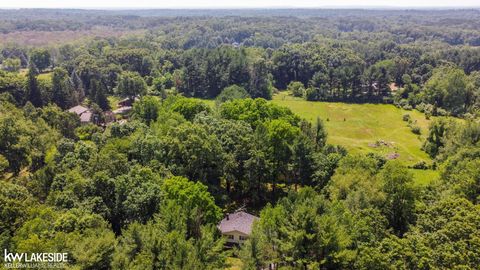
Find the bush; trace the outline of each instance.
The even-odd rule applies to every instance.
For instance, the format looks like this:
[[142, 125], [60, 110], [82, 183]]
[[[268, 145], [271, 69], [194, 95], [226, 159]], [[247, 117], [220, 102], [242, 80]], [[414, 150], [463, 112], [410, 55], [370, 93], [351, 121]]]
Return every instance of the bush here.
[[316, 101], [318, 97], [317, 96], [317, 91], [313, 88], [308, 88], [305, 92], [305, 99], [308, 101]]
[[415, 169], [419, 169], [424, 170], [428, 169], [428, 166], [426, 162], [425, 161], [421, 161], [413, 165], [414, 170]]
[[81, 140], [91, 140], [94, 134], [96, 133], [100, 133], [104, 130], [103, 129], [96, 125], [92, 124], [86, 124], [88, 125], [83, 125], [75, 129], [75, 135]]
[[402, 117], [403, 121], [408, 122], [412, 121], [411, 120], [411, 116], [408, 114], [404, 114]]
[[402, 108], [408, 105], [409, 105], [408, 100], [404, 99], [401, 99], [397, 102], [396, 103], [397, 107]]
[[426, 104], [422, 102], [420, 104], [416, 105], [416, 109], [420, 112], [423, 112], [421, 113], [425, 112], [425, 108], [427, 104]]
[[242, 99], [249, 98], [250, 96], [246, 90], [242, 87], [237, 85], [232, 85], [230, 86], [225, 88], [216, 98], [216, 104], [219, 105], [227, 101], [237, 99]]
[[303, 83], [296, 81], [291, 81], [287, 87], [287, 91], [288, 89], [292, 94], [293, 96], [298, 97], [303, 97], [305, 93], [305, 88], [303, 84]]
[[419, 135], [421, 134], [421, 128], [419, 126], [415, 125], [410, 125], [410, 130], [411, 128], [412, 133]]
[[444, 109], [440, 108], [436, 108], [435, 112], [436, 114], [436, 116], [448, 116], [449, 113]]

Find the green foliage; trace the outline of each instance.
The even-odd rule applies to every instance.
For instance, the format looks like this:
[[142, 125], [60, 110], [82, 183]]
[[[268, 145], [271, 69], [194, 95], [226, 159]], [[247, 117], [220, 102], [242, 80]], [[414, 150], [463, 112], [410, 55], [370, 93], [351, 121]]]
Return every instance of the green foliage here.
[[17, 72], [20, 70], [21, 66], [21, 60], [18, 58], [9, 58], [2, 61], [2, 68], [7, 71], [12, 72]]
[[31, 102], [34, 106], [39, 107], [43, 105], [42, 97], [37, 79], [38, 72], [37, 68], [33, 62], [31, 62], [28, 69], [26, 87], [27, 96], [27, 100]]
[[2, 173], [9, 167], [9, 163], [7, 159], [2, 155], [0, 155], [0, 173]]
[[421, 128], [418, 126], [414, 124], [411, 124], [410, 126], [410, 130], [413, 131], [411, 132], [417, 135], [420, 135], [421, 133]]
[[223, 118], [245, 121], [255, 127], [264, 121], [271, 119], [271, 120], [278, 119], [282, 119], [293, 125], [297, 125], [300, 120], [297, 116], [292, 113], [290, 109], [270, 103], [263, 99], [245, 99], [243, 100], [234, 100], [223, 104], [220, 108], [220, 113]]
[[291, 92], [293, 96], [299, 97], [303, 97], [304, 95], [305, 89], [303, 83], [297, 81], [293, 81], [289, 83], [287, 87], [287, 90]]
[[220, 219], [222, 215], [221, 210], [215, 203], [214, 199], [207, 190], [207, 187], [201, 183], [194, 183], [183, 177], [175, 177], [164, 180], [162, 186], [163, 194], [165, 199], [174, 203], [180, 206], [186, 217], [187, 235], [197, 237], [201, 235], [201, 231], [200, 224], [216, 224]]
[[102, 131], [102, 130], [99, 126], [92, 124], [86, 124], [88, 125], [83, 125], [75, 129], [75, 136], [79, 138], [81, 140], [91, 140], [93, 139], [93, 135]]
[[433, 158], [437, 156], [440, 152], [445, 143], [445, 137], [448, 129], [452, 128], [452, 122], [446, 119], [441, 118], [436, 120], [431, 123], [427, 137], [424, 143], [422, 148]]
[[73, 94], [72, 86], [70, 83], [68, 75], [66, 70], [62, 68], [53, 68], [52, 83], [52, 101], [61, 108], [65, 109], [69, 108], [78, 103]]
[[40, 117], [50, 126], [58, 130], [64, 137], [69, 138], [75, 138], [75, 129], [80, 126], [80, 122], [78, 116], [74, 114], [63, 111], [57, 106], [53, 105], [49, 105], [44, 107], [40, 110]]
[[329, 195], [333, 201], [343, 201], [348, 208], [353, 211], [357, 211], [368, 208], [379, 207], [385, 203], [386, 195], [382, 189], [382, 181], [376, 175], [379, 170], [379, 166], [378, 161], [373, 158], [365, 156], [347, 156], [339, 162], [338, 167], [327, 188]]
[[25, 100], [26, 96], [25, 89], [25, 77], [17, 73], [8, 72], [0, 71], [0, 92], [5, 93], [10, 93], [14, 99], [14, 102], [18, 105], [23, 104]]
[[115, 269], [148, 269], [157, 267], [161, 269], [223, 269], [225, 266], [226, 252], [222, 250], [224, 241], [215, 231], [215, 226], [207, 225], [202, 226], [202, 232], [200, 238], [188, 238], [185, 233], [184, 216], [181, 211], [180, 207], [170, 206], [169, 211], [143, 226], [137, 223], [132, 224], [120, 239], [114, 255], [112, 266]]
[[147, 88], [146, 84], [144, 80], [138, 73], [126, 71], [121, 74], [118, 84], [117, 89], [117, 93], [122, 96], [130, 98], [132, 101], [137, 96], [141, 96], [145, 94]]
[[41, 71], [42, 71], [47, 68], [51, 65], [51, 55], [49, 51], [45, 49], [35, 49], [31, 51], [30, 56], [30, 61], [33, 62], [36, 67]]
[[476, 148], [467, 147], [461, 150], [446, 161], [442, 170], [441, 176], [445, 184], [455, 193], [469, 200], [478, 205], [480, 201], [480, 183], [479, 179], [480, 169], [480, 151]]
[[433, 71], [433, 76], [425, 83], [425, 100], [430, 103], [445, 109], [455, 115], [461, 114], [465, 112], [467, 105], [467, 98], [469, 90], [467, 77], [462, 69], [442, 67]]
[[[226, 11], [193, 11], [206, 16], [192, 16], [192, 11], [127, 11], [121, 19], [110, 11], [10, 10], [2, 14], [1, 31], [9, 37], [15, 31], [15, 46], [4, 45], [1, 52], [2, 70], [0, 76], [0, 247], [19, 252], [69, 252], [68, 269], [225, 269], [224, 240], [215, 226], [224, 213], [241, 208], [260, 215], [248, 240], [239, 251], [245, 269], [477, 269], [479, 264], [479, 155], [480, 127], [477, 120], [480, 97], [478, 14], [470, 10], [441, 11], [269, 10], [238, 11], [238, 16], [218, 16]], [[110, 109], [107, 97], [115, 93], [136, 101], [131, 119], [103, 127], [93, 125], [79, 126], [78, 117], [63, 110], [85, 100], [100, 119], [103, 111]], [[87, 38], [64, 46], [62, 33], [101, 31], [106, 25], [121, 32], [122, 38]], [[420, 130], [426, 130], [430, 116], [462, 116], [465, 120], [434, 119], [423, 148], [434, 159], [433, 165], [420, 147]], [[402, 163], [432, 170], [418, 172], [384, 157], [397, 152]], [[29, 43], [47, 39], [53, 30], [58, 43], [47, 48]], [[423, 185], [414, 185], [411, 171], [422, 176]], [[221, 105], [214, 107], [211, 102], [186, 97], [217, 99]], [[392, 105], [364, 103], [392, 103], [410, 112], [400, 122], [405, 111]], [[289, 90], [293, 97], [281, 91], [268, 103], [276, 89]], [[28, 41], [22, 41], [23, 33], [29, 33]], [[169, 20], [157, 18], [168, 13]], [[371, 146], [377, 140], [384, 144]]]
[[236, 99], [242, 99], [249, 98], [250, 96], [246, 90], [242, 87], [237, 85], [232, 85], [223, 89], [221, 93], [216, 97], [216, 104], [219, 105], [225, 102]]
[[32, 197], [24, 187], [6, 182], [4, 181], [0, 181], [0, 210], [0, 230], [5, 233], [12, 234], [26, 221], [28, 208], [34, 204], [34, 200]]
[[413, 186], [413, 177], [407, 169], [396, 162], [388, 162], [385, 166], [381, 173], [381, 177], [383, 180], [383, 185], [382, 190], [386, 195], [385, 202], [383, 209], [385, 215], [390, 225], [397, 235], [401, 235], [406, 232], [407, 232], [409, 224], [413, 224], [415, 217], [415, 208], [416, 192]]
[[[92, 79], [90, 82], [90, 94], [91, 102], [99, 106], [101, 110], [106, 110], [110, 109], [110, 106], [107, 97], [107, 90], [103, 82], [100, 81], [96, 79]], [[138, 86], [133, 86], [136, 87], [140, 87]]]
[[211, 110], [211, 109], [207, 104], [199, 100], [192, 99], [179, 97], [174, 99], [170, 106], [172, 111], [179, 113], [186, 119], [190, 121], [192, 121], [195, 116], [196, 115], [202, 112], [207, 112], [208, 114]]
[[148, 126], [152, 121], [156, 121], [158, 117], [161, 105], [157, 98], [150, 96], [145, 96], [147, 97], [143, 97], [140, 101], [135, 102], [133, 108], [133, 113], [132, 117], [139, 119], [146, 123]]
[[25, 166], [31, 166], [32, 169], [36, 169], [43, 165], [43, 159], [47, 150], [53, 145], [59, 136], [58, 132], [50, 127], [40, 118], [28, 117], [20, 110], [16, 108], [11, 104], [7, 103], [1, 103], [0, 110], [0, 152], [8, 162], [7, 170], [17, 175]]
[[317, 194], [311, 189], [306, 188], [281, 200], [275, 207], [269, 206], [262, 210], [259, 221], [254, 227], [254, 231], [244, 248], [244, 255], [247, 262], [247, 270], [254, 266], [260, 266], [265, 267], [269, 264], [273, 264], [277, 267], [297, 267], [305, 269], [316, 268], [345, 268], [354, 257], [354, 253], [349, 249], [352, 240], [348, 234], [346, 224], [338, 220], [336, 211], [342, 212], [342, 209], [330, 204], [321, 196]]

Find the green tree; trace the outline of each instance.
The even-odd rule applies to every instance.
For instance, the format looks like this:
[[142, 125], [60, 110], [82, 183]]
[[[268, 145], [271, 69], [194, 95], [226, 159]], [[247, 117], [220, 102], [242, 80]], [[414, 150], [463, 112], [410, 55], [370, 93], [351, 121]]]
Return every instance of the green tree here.
[[162, 185], [163, 195], [165, 199], [174, 202], [182, 208], [186, 217], [187, 237], [192, 236], [198, 238], [201, 234], [201, 224], [215, 224], [220, 220], [222, 215], [221, 210], [215, 203], [214, 199], [207, 190], [207, 186], [199, 182], [192, 182], [183, 177], [175, 177], [164, 180]]
[[303, 83], [297, 81], [293, 81], [289, 83], [287, 87], [287, 90], [291, 92], [293, 96], [299, 97], [303, 97], [304, 96], [305, 88], [303, 84]]
[[161, 105], [157, 98], [156, 98], [152, 96], [145, 96], [139, 101], [134, 103], [133, 110], [133, 117], [140, 119], [148, 125], [152, 122], [156, 121], [158, 117]]
[[196, 115], [202, 112], [206, 112], [207, 113], [211, 112], [211, 108], [207, 104], [203, 102], [198, 100], [180, 97], [172, 98], [172, 101], [167, 101], [168, 105], [172, 111], [179, 113], [187, 120], [192, 121]]
[[3, 61], [2, 64], [3, 69], [10, 72], [17, 72], [20, 70], [21, 66], [21, 62], [19, 58], [8, 58]]
[[414, 222], [415, 216], [415, 210], [416, 192], [413, 183], [413, 176], [407, 169], [397, 162], [391, 162], [393, 161], [387, 163], [381, 173], [381, 176], [384, 182], [382, 190], [386, 195], [385, 202], [383, 209], [385, 215], [390, 225], [398, 236], [402, 235], [408, 230], [408, 226]]
[[58, 67], [54, 68], [52, 76], [52, 101], [56, 104], [62, 109], [66, 109], [78, 103], [73, 94], [73, 90], [69, 78], [67, 71], [62, 68]]
[[110, 109], [109, 100], [108, 102], [107, 95], [107, 89], [103, 82], [99, 79], [93, 78], [90, 82], [90, 88], [91, 86], [90, 93], [91, 101], [98, 105], [102, 110], [106, 110]]
[[33, 62], [31, 62], [28, 69], [26, 86], [27, 94], [27, 100], [31, 102], [34, 106], [39, 107], [43, 105], [42, 97], [38, 83], [37, 79], [38, 71], [38, 70]]
[[220, 94], [216, 97], [216, 104], [219, 105], [227, 101], [237, 99], [244, 99], [250, 97], [250, 96], [246, 90], [242, 87], [237, 85], [231, 85], [231, 86], [224, 88]]
[[275, 173], [276, 177], [273, 179], [272, 188], [272, 195], [275, 199], [276, 185], [276, 180], [281, 178], [286, 179], [289, 175], [288, 166], [291, 161], [293, 150], [292, 146], [296, 137], [300, 135], [300, 129], [283, 120], [273, 120], [265, 124], [266, 132], [266, 139], [269, 157], [275, 165]]
[[434, 70], [431, 78], [425, 83], [424, 92], [424, 100], [429, 103], [445, 109], [455, 115], [464, 113], [467, 106], [467, 82], [467, 77], [462, 69], [455, 68], [441, 67]]
[[271, 84], [269, 80], [269, 75], [267, 65], [265, 59], [257, 59], [252, 63], [249, 71], [250, 75], [249, 89], [249, 93], [252, 98], [260, 98], [271, 99], [272, 95], [272, 88]]
[[51, 65], [51, 55], [49, 51], [45, 49], [33, 49], [30, 55], [30, 61], [40, 70], [38, 71], [42, 71], [47, 68]]
[[425, 152], [431, 156], [429, 157], [435, 158], [442, 152], [445, 145], [448, 139], [448, 136], [452, 131], [455, 127], [455, 123], [453, 121], [446, 118], [441, 118], [433, 120], [430, 125], [427, 137], [424, 142], [422, 147]]
[[117, 93], [122, 96], [130, 98], [132, 101], [137, 96], [141, 96], [146, 94], [147, 86], [144, 80], [138, 73], [134, 72], [126, 71], [121, 74], [120, 79], [118, 83], [117, 89]]

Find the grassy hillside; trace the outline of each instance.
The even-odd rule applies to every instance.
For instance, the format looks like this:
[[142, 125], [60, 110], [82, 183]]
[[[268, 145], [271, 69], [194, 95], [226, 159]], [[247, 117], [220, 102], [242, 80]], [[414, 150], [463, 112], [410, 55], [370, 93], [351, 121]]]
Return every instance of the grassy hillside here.
[[[283, 92], [275, 95], [272, 102], [284, 106], [288, 107], [295, 113], [302, 117], [312, 121], [319, 117], [324, 121], [328, 132], [328, 139], [329, 143], [343, 145], [350, 151], [354, 153], [363, 153], [374, 152], [386, 156], [398, 153], [398, 159], [408, 165], [412, 165], [422, 160], [429, 163], [430, 159], [426, 153], [421, 150], [422, 140], [421, 136], [426, 134], [430, 120], [427, 120], [423, 114], [417, 111], [406, 111], [398, 108], [392, 105], [380, 104], [353, 104], [326, 102], [312, 102], [292, 97]], [[406, 122], [401, 119], [404, 114], [410, 114], [411, 118], [417, 121], [417, 125], [421, 128], [422, 135], [417, 135], [412, 133]]]

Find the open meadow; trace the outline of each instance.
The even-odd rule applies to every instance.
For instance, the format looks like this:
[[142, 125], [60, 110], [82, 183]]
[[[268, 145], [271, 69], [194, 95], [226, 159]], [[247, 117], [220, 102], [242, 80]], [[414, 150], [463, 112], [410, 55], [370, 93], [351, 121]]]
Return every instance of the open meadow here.
[[[323, 120], [328, 132], [327, 139], [329, 143], [345, 146], [348, 150], [354, 153], [365, 153], [372, 152], [377, 153], [383, 156], [393, 156], [396, 152], [398, 155], [397, 159], [403, 162], [407, 165], [413, 165], [418, 162], [423, 161], [430, 163], [431, 161], [427, 154], [421, 150], [422, 142], [422, 137], [428, 130], [428, 126], [431, 120], [427, 120], [424, 114], [417, 111], [407, 111], [388, 104], [354, 104], [331, 102], [312, 102], [290, 96], [283, 92], [274, 96], [273, 103], [290, 108], [296, 114], [310, 121], [315, 121], [318, 116]], [[401, 119], [404, 114], [409, 114], [414, 122], [421, 128], [421, 136], [412, 133], [406, 122]]]

